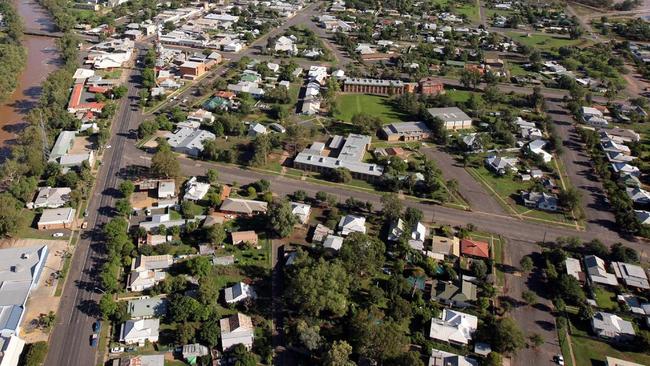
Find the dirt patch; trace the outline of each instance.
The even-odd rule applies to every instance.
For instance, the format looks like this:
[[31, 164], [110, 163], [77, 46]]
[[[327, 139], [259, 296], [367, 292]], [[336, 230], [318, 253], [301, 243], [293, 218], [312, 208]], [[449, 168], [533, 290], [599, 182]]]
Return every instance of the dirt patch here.
[[77, 136], [75, 138], [72, 146], [68, 153], [71, 154], [80, 154], [85, 153], [91, 150], [92, 150], [93, 144], [88, 136]]
[[47, 341], [48, 337], [48, 332], [34, 326], [34, 321], [38, 319], [40, 314], [47, 314], [51, 311], [57, 312], [60, 300], [60, 297], [54, 296], [58, 281], [58, 273], [62, 269], [64, 257], [67, 252], [68, 244], [68, 240], [15, 239], [13, 240], [3, 240], [1, 244], [3, 248], [16, 247], [26, 247], [47, 244], [49, 252], [44, 268], [36, 288], [32, 290], [30, 296], [27, 301], [25, 312], [21, 326], [22, 332], [21, 336], [27, 343], [31, 343], [39, 341]]
[[150, 139], [145, 143], [142, 146], [148, 149], [154, 149], [158, 147], [157, 137], [158, 138], [160, 137], [165, 139], [170, 132], [168, 131], [158, 130], [151, 139]]

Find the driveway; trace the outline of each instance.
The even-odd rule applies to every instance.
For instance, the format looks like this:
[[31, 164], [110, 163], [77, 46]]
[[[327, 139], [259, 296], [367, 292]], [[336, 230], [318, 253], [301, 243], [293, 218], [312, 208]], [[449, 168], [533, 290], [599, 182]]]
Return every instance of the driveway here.
[[435, 161], [441, 170], [445, 180], [455, 179], [458, 183], [458, 190], [463, 197], [469, 204], [473, 211], [479, 211], [493, 214], [508, 215], [496, 200], [487, 192], [484, 186], [475, 180], [465, 169], [461, 164], [457, 163], [453, 156], [446, 152], [440, 150], [436, 147], [424, 147], [420, 150], [428, 158]]

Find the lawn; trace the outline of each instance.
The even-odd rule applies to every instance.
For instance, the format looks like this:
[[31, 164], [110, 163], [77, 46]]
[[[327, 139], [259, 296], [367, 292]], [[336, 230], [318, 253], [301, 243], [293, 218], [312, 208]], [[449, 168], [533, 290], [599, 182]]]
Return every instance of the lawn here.
[[48, 240], [56, 239], [59, 240], [66, 240], [70, 237], [67, 235], [67, 231], [63, 231], [65, 235], [59, 238], [53, 238], [52, 235], [55, 230], [40, 231], [36, 229], [36, 220], [38, 215], [34, 210], [22, 209], [22, 219], [15, 235], [15, 237], [20, 238], [28, 238]]
[[434, 3], [445, 6], [449, 6], [451, 11], [458, 15], [463, 15], [467, 17], [467, 19], [473, 22], [479, 22], [479, 9], [477, 5], [478, 2], [471, 1], [471, 3], [466, 3], [458, 2], [450, 0], [435, 0]]
[[391, 104], [389, 98], [375, 95], [353, 94], [341, 94], [335, 99], [339, 110], [335, 115], [336, 119], [346, 122], [351, 122], [353, 116], [358, 113], [365, 113], [379, 118], [385, 123], [390, 123], [399, 120], [408, 119], [405, 115], [396, 110]]
[[576, 365], [592, 365], [603, 364], [607, 356], [613, 357], [639, 363], [643, 365], [650, 365], [650, 355], [643, 353], [639, 353], [627, 351], [622, 351], [615, 348], [605, 342], [594, 339], [586, 335], [585, 330], [577, 330], [572, 324], [572, 333], [571, 338], [574, 355], [576, 359]]
[[506, 35], [516, 41], [527, 46], [546, 50], [554, 48], [559, 48], [563, 46], [577, 46], [585, 41], [578, 39], [574, 40], [553, 35], [537, 34], [528, 35], [521, 33], [511, 32], [507, 32]]
[[616, 296], [615, 294], [601, 287], [595, 286], [594, 291], [595, 299], [599, 307], [606, 310], [614, 310], [618, 308], [617, 304], [614, 300]]
[[469, 99], [472, 94], [477, 94], [475, 95], [479, 96], [481, 95], [479, 93], [465, 90], [459, 90], [453, 89], [455, 90], [447, 90], [445, 93], [455, 102], [465, 102]]

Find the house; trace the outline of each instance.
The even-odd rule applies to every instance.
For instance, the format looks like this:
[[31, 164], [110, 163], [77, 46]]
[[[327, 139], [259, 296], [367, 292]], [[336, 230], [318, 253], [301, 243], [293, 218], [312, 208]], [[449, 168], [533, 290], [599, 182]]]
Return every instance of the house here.
[[168, 300], [161, 296], [155, 296], [151, 297], [145, 297], [137, 299], [129, 300], [127, 307], [128, 313], [132, 319], [160, 318], [164, 316], [167, 312]]
[[195, 121], [201, 123], [213, 123], [215, 119], [215, 118], [212, 112], [202, 109], [198, 109], [188, 114], [187, 119], [190, 121]]
[[230, 317], [221, 319], [220, 322], [222, 350], [225, 351], [238, 344], [242, 344], [249, 350], [253, 347], [254, 331], [251, 318], [244, 314], [238, 313], [230, 316]]
[[631, 152], [630, 148], [622, 143], [617, 142], [613, 140], [605, 139], [601, 139], [601, 147], [604, 152], [612, 152], [621, 153], [625, 155], [629, 155], [632, 153]]
[[338, 226], [339, 231], [342, 236], [346, 236], [353, 232], [366, 233], [366, 228], [365, 224], [367, 219], [364, 217], [352, 215], [346, 215], [340, 219]]
[[489, 245], [487, 242], [478, 241], [474, 240], [466, 239], [460, 239], [460, 253], [465, 256], [467, 256], [486, 259], [490, 258]]
[[650, 225], [650, 211], [640, 210], [635, 210], [635, 213], [637, 218], [642, 225]]
[[606, 360], [604, 366], [644, 366], [642, 364], [624, 360], [608, 356], [607, 355]]
[[295, 202], [291, 202], [291, 206], [292, 212], [296, 217], [300, 223], [304, 224], [308, 223], [311, 211], [311, 206], [307, 204]]
[[226, 303], [230, 304], [239, 302], [248, 298], [252, 299], [256, 298], [256, 294], [253, 288], [249, 285], [242, 282], [238, 282], [232, 286], [224, 289], [225, 299]]
[[128, 278], [127, 284], [127, 288], [133, 291], [142, 291], [152, 287], [166, 277], [165, 271], [172, 265], [173, 259], [171, 255], [158, 255], [150, 256], [140, 255], [133, 260], [131, 264], [131, 271]]
[[203, 130], [184, 127], [175, 131], [174, 133], [167, 136], [169, 144], [174, 151], [196, 157], [200, 156], [204, 148], [203, 146], [203, 142], [209, 140], [214, 140], [217, 138], [213, 133]]
[[68, 229], [72, 228], [75, 220], [76, 214], [76, 210], [69, 207], [64, 208], [48, 209], [44, 209], [37, 223], [38, 230]]
[[[141, 355], [130, 357], [131, 358], [115, 359], [115, 360], [119, 361], [119, 366], [165, 366], [165, 354], [153, 354], [151, 355]], [[114, 362], [111, 366], [116, 366]]]
[[[168, 214], [155, 214], [150, 216], [150, 220], [141, 222], [137, 225], [147, 231], [157, 230], [161, 226], [166, 228], [177, 227], [183, 227], [186, 223], [185, 219], [178, 219], [172, 220], [171, 215], [167, 213]], [[187, 220], [188, 221], [195, 221], [193, 220]]]
[[477, 286], [473, 283], [464, 279], [461, 279], [458, 284], [451, 281], [445, 281], [433, 280], [431, 287], [431, 299], [442, 303], [449, 306], [464, 308], [471, 306], [470, 302], [477, 301]]
[[207, 70], [206, 64], [203, 62], [190, 61], [186, 61], [179, 66], [179, 72], [183, 78], [195, 79], [201, 77]]
[[634, 204], [639, 205], [650, 205], [650, 192], [647, 191], [638, 187], [627, 187], [626, 192]]
[[249, 125], [248, 134], [249, 137], [255, 137], [259, 135], [264, 135], [268, 133], [266, 126], [256, 122], [254, 122]]
[[472, 121], [470, 117], [464, 112], [457, 107], [448, 107], [444, 108], [430, 108], [426, 110], [432, 118], [439, 118], [444, 123], [445, 129], [450, 130], [454, 130], [467, 129], [472, 126]]
[[54, 188], [47, 186], [49, 187], [45, 187], [39, 188], [38, 194], [33, 202], [28, 203], [28, 208], [47, 208], [51, 209], [58, 208], [62, 207], [70, 201], [70, 197], [71, 189], [67, 187]]
[[629, 129], [615, 127], [610, 129], [604, 130], [600, 130], [599, 132], [601, 139], [609, 139], [618, 143], [622, 143], [639, 142], [641, 138], [640, 134], [630, 129]]
[[581, 283], [584, 283], [586, 280], [586, 274], [582, 271], [581, 264], [579, 260], [574, 258], [567, 258], [565, 261], [565, 265], [566, 271], [568, 275], [573, 277]]
[[20, 357], [24, 347], [25, 341], [17, 336], [12, 334], [13, 335], [0, 335], [0, 366], [17, 366], [21, 357]]
[[332, 249], [338, 251], [342, 247], [344, 240], [344, 238], [339, 236], [333, 235], [329, 234], [331, 235], [327, 235], [327, 236], [323, 242], [323, 247], [327, 249]]
[[620, 176], [631, 175], [635, 177], [640, 177], [641, 173], [638, 167], [625, 163], [612, 163], [611, 166], [613, 171], [619, 175]]
[[198, 181], [196, 177], [191, 177], [185, 185], [185, 193], [183, 197], [184, 200], [197, 201], [203, 199], [208, 192], [211, 186], [209, 183], [203, 183]]
[[183, 345], [181, 353], [183, 358], [191, 365], [196, 365], [199, 357], [210, 355], [210, 351], [207, 347], [197, 343], [193, 344]]
[[439, 260], [444, 260], [450, 257], [460, 257], [460, 240], [456, 237], [450, 238], [442, 236], [432, 236], [432, 244], [431, 251], [427, 254], [434, 259]]
[[280, 36], [276, 41], [274, 47], [274, 51], [288, 54], [293, 56], [298, 54], [298, 50], [297, 46], [291, 38], [284, 36]]
[[435, 349], [431, 349], [431, 355], [428, 362], [427, 366], [479, 366], [478, 361], [472, 358], [455, 354], [448, 352]]
[[27, 302], [32, 290], [37, 289], [49, 255], [49, 248], [45, 245], [25, 247], [16, 247], [0, 249], [0, 300], [0, 335], [4, 336], [15, 335], [19, 336], [23, 320], [27, 307]]
[[541, 210], [554, 212], [558, 210], [558, 199], [556, 195], [543, 192], [527, 191], [521, 191], [521, 198], [525, 206], [531, 208], [535, 208]]
[[137, 344], [140, 346], [144, 346], [146, 342], [154, 343], [158, 342], [159, 336], [159, 330], [160, 320], [156, 318], [152, 319], [140, 319], [136, 320], [132, 319], [127, 321], [121, 325], [120, 332], [120, 342], [123, 342], [127, 344]]
[[621, 279], [624, 284], [629, 287], [633, 287], [645, 290], [650, 290], [650, 285], [648, 281], [648, 277], [644, 269], [640, 266], [622, 262], [612, 262], [611, 265], [614, 270], [615, 274], [618, 279]]
[[397, 123], [392, 123], [385, 126], [379, 131], [381, 136], [389, 142], [400, 141], [418, 141], [431, 138], [433, 134], [432, 132], [424, 122], [401, 122]]
[[444, 94], [444, 86], [442, 82], [438, 79], [433, 77], [427, 77], [422, 79], [418, 82], [420, 94], [425, 95], [435, 95]]
[[635, 332], [632, 323], [623, 319], [617, 315], [604, 312], [597, 312], [593, 317], [591, 321], [592, 329], [597, 336], [616, 342], [624, 342], [634, 340]]
[[334, 230], [331, 229], [319, 223], [314, 229], [312, 236], [312, 242], [320, 243], [323, 242], [328, 235], [334, 234]]
[[463, 148], [468, 151], [477, 151], [483, 148], [478, 133], [470, 133], [462, 136], [461, 137], [460, 142]]
[[441, 319], [433, 318], [431, 322], [429, 337], [437, 340], [454, 344], [467, 345], [472, 339], [473, 333], [477, 330], [478, 324], [478, 317], [446, 308], [442, 310]]
[[600, 258], [594, 255], [585, 255], [584, 260], [585, 268], [591, 282], [599, 284], [613, 286], [617, 286], [618, 282], [615, 275], [607, 272], [605, 266], [605, 262]]
[[547, 142], [543, 140], [539, 139], [535, 139], [537, 140], [534, 140], [528, 144], [528, 150], [533, 154], [541, 158], [544, 163], [549, 163], [552, 159], [552, 155], [543, 149], [544, 146], [546, 146]]
[[493, 155], [491, 155], [486, 158], [485, 163], [488, 168], [494, 172], [499, 175], [504, 175], [509, 172], [517, 172], [517, 167], [518, 159]]
[[235, 198], [227, 197], [222, 203], [220, 207], [220, 211], [222, 212], [235, 214], [252, 215], [266, 212], [268, 204], [267, 202], [252, 200]]
[[258, 237], [255, 231], [239, 231], [233, 232], [231, 234], [232, 243], [235, 245], [244, 244], [248, 244], [252, 246], [257, 247], [258, 243]]

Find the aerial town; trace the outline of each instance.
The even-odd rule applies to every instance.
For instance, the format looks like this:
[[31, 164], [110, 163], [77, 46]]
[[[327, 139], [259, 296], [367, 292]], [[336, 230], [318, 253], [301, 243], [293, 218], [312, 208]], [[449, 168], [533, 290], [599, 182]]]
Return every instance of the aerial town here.
[[254, 366], [258, 365], [391, 366], [650, 366], [650, 2], [642, 0], [454, 0], [205, 0], [0, 0], [0, 355], [0, 366]]

